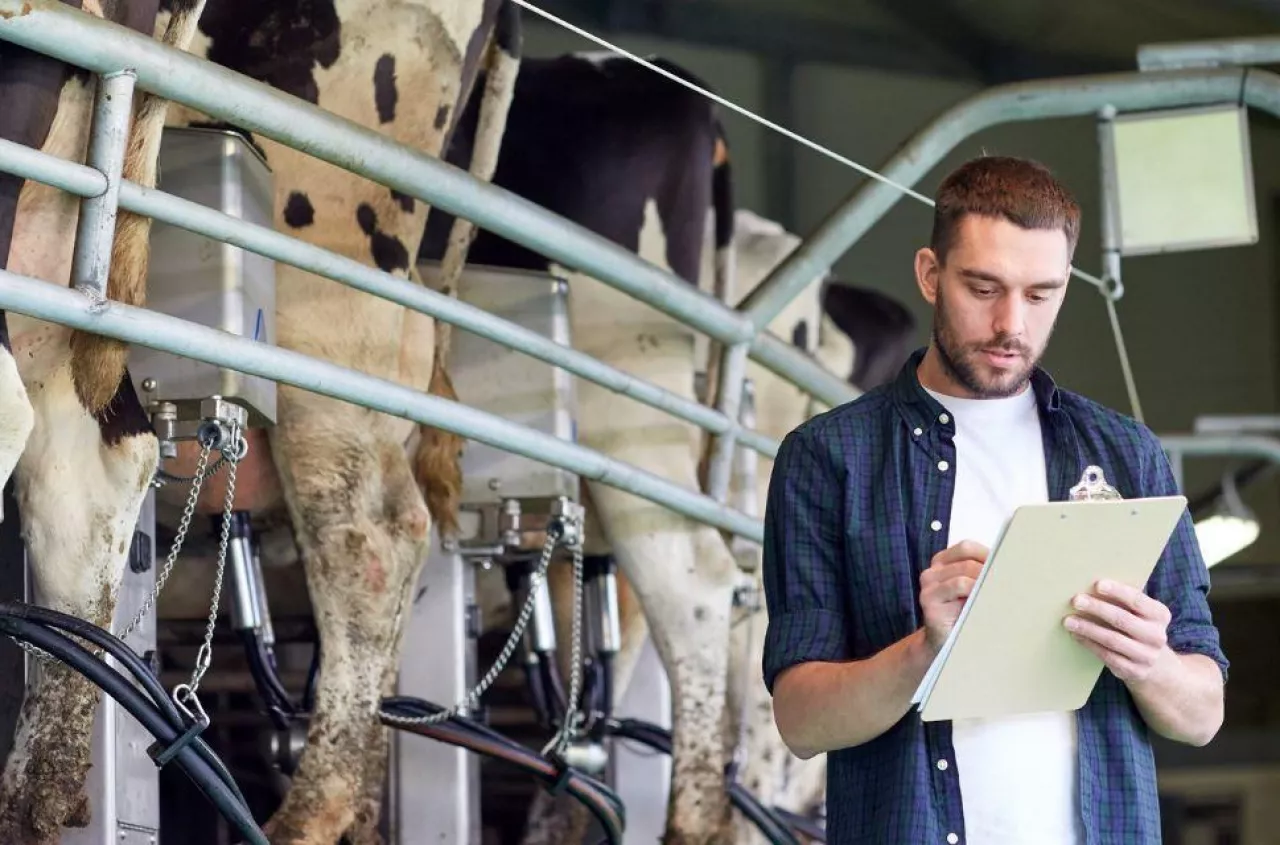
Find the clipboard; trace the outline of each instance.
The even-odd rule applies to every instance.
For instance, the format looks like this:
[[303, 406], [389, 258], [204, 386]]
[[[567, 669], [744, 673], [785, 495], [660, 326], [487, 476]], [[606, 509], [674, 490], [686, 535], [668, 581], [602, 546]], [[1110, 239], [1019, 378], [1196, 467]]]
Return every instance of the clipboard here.
[[1061, 623], [1072, 612], [1071, 599], [1104, 578], [1144, 588], [1188, 504], [1183, 495], [1124, 500], [1106, 483], [1099, 468], [1089, 466], [1071, 501], [1030, 504], [1018, 507], [1003, 528], [951, 632], [912, 698], [924, 721], [995, 717], [1044, 712], [1078, 710], [1088, 699], [1105, 664], [1072, 637]]

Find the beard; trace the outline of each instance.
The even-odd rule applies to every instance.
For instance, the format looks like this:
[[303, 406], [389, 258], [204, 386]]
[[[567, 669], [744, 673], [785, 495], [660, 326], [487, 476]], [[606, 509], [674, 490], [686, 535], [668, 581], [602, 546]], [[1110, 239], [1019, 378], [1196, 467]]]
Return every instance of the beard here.
[[[949, 320], [940, 285], [936, 297], [932, 331], [933, 341], [943, 368], [953, 380], [977, 398], [990, 399], [1011, 397], [1021, 392], [1028, 383], [1043, 354], [1044, 346], [1039, 353], [1034, 353], [1028, 346], [1006, 334], [998, 334], [987, 340], [965, 344], [956, 339]], [[1019, 356], [1007, 368], [997, 368], [988, 363], [982, 354], [987, 351], [998, 351]]]

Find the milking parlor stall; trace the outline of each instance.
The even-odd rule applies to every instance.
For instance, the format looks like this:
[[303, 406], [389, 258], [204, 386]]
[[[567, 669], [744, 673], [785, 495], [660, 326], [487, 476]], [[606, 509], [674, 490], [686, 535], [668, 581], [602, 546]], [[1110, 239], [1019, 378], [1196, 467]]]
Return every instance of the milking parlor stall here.
[[[1096, 121], [1102, 254], [1082, 255], [1074, 274], [1105, 315], [1135, 415], [1142, 415], [1119, 319], [1122, 256], [1256, 242], [1248, 131], [1250, 111], [1280, 116], [1280, 77], [1256, 66], [1280, 60], [1280, 39], [1162, 46], [1124, 71], [993, 84], [934, 115], [873, 170], [755, 115], [669, 60], [627, 52], [523, 0], [250, 3], [0, 0], [0, 219], [8, 248], [0, 289], [6, 327], [0, 371], [0, 466], [6, 474], [0, 557], [0, 839], [6, 845], [438, 844], [824, 842], [825, 761], [795, 759], [778, 738], [759, 668], [766, 623], [759, 573], [764, 499], [780, 440], [801, 421], [876, 389], [869, 362], [900, 366], [902, 344], [928, 330], [912, 317], [867, 317], [831, 267], [901, 200], [930, 205], [914, 186], [972, 137], [994, 126], [1064, 118]], [[678, 196], [671, 180], [600, 164], [598, 185], [577, 173], [550, 180], [558, 119], [524, 120], [543, 76], [567, 67], [522, 56], [522, 26], [571, 31], [589, 51], [537, 108], [572, 98], [574, 73], [602, 78], [599, 103], [671, 97], [664, 121], [689, 120]], [[865, 176], [803, 239], [736, 204], [724, 189], [735, 148], [729, 114]], [[1184, 458], [1233, 456], [1280, 462], [1274, 419], [1213, 417], [1193, 432], [1161, 436], [1180, 474]], [[1191, 161], [1216, 162], [1204, 179], [1154, 179]], [[1214, 212], [1173, 218], [1156, 212], [1171, 203]], [[1206, 553], [1232, 526], [1206, 526]]]

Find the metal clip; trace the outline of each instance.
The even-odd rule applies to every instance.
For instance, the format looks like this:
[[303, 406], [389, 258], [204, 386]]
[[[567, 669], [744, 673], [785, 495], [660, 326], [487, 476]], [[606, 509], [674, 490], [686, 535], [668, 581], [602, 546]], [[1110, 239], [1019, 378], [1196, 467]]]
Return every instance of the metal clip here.
[[1101, 467], [1091, 465], [1086, 467], [1079, 483], [1070, 489], [1069, 494], [1070, 501], [1119, 500], [1123, 500], [1122, 496], [1117, 489], [1108, 483]]
[[556, 499], [551, 510], [551, 525], [557, 525], [561, 531], [559, 545], [569, 549], [575, 549], [580, 547], [585, 538], [585, 508], [580, 504], [571, 502], [565, 497], [561, 496]]

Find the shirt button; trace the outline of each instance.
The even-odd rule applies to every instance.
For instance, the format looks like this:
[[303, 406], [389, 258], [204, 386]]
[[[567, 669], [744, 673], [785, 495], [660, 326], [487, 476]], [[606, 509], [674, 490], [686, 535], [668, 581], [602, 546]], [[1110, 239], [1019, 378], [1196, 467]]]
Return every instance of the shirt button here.
[[951, 845], [955, 845], [959, 842], [959, 837], [954, 832], [947, 834], [947, 842]]
[[914, 435], [918, 437], [922, 434], [922, 430], [920, 427], [916, 427], [913, 432]]
[[944, 460], [943, 461], [939, 461], [937, 465], [939, 470], [943, 472], [947, 471], [949, 467], [949, 463]]
[[939, 421], [943, 424], [949, 423], [949, 415], [946, 413], [942, 413], [939, 417]]
[[941, 522], [938, 520], [933, 520], [930, 525], [931, 529], [936, 532], [940, 530], [942, 526]]
[[939, 759], [936, 764], [937, 768], [941, 771], [945, 771], [948, 767], [948, 762], [944, 759]]

